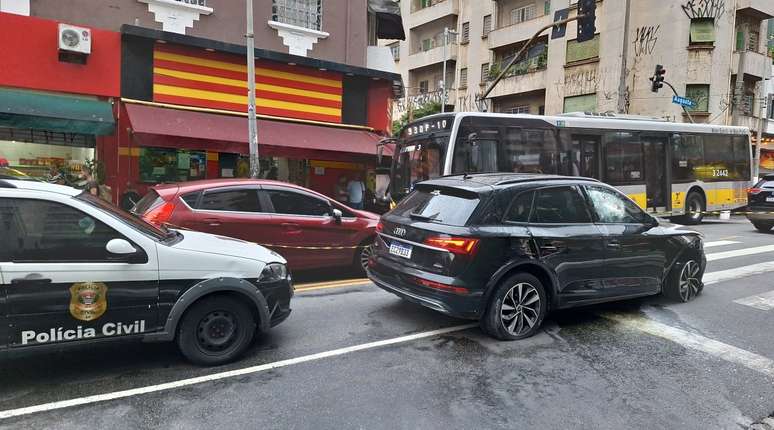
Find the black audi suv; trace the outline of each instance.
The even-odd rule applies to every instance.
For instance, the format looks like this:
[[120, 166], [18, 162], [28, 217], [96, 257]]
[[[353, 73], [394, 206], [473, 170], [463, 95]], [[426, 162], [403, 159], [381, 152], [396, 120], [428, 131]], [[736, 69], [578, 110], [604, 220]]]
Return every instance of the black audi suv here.
[[658, 294], [683, 302], [689, 301], [701, 292], [706, 259], [700, 234], [661, 222], [641, 210], [634, 202], [614, 188], [592, 179], [558, 176], [498, 173], [450, 176], [422, 182], [390, 212], [382, 216], [373, 253], [369, 261], [368, 276], [376, 285], [405, 299], [453, 316], [479, 320], [483, 329], [493, 337], [504, 340], [525, 338], [535, 333], [550, 310]]
[[747, 217], [756, 229], [762, 232], [767, 232], [771, 230], [774, 225], [774, 175], [768, 174], [762, 177], [755, 185], [747, 190], [748, 198], [748, 208]]

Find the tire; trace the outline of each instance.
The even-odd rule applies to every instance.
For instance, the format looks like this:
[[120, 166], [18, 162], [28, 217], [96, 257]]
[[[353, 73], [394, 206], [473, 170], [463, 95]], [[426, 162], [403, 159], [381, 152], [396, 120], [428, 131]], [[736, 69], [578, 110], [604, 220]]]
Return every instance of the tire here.
[[767, 224], [756, 222], [752, 222], [753, 225], [758, 231], [763, 232], [768, 232], [772, 229], [772, 225], [771, 224]]
[[690, 192], [687, 197], [685, 203], [685, 208], [686, 214], [680, 217], [679, 218], [680, 223], [686, 225], [696, 225], [700, 224], [704, 216], [704, 212], [706, 211], [706, 203], [704, 198], [699, 192]]
[[373, 238], [360, 244], [357, 249], [355, 254], [355, 258], [353, 262], [353, 268], [356, 273], [362, 276], [366, 276], [366, 269], [368, 264], [368, 260], [373, 252]]
[[686, 260], [675, 264], [670, 273], [667, 279], [667, 283], [662, 291], [665, 296], [672, 300], [679, 302], [688, 302], [700, 294], [703, 289], [703, 284], [701, 281], [702, 274], [701, 267], [694, 257], [691, 257]]
[[[495, 338], [501, 340], [517, 340], [532, 336], [540, 329], [548, 308], [547, 296], [543, 285], [536, 277], [525, 273], [520, 273], [509, 277], [498, 286], [492, 294], [483, 317], [480, 322], [483, 331]], [[521, 300], [517, 300], [521, 289]]]
[[192, 363], [204, 366], [213, 366], [228, 363], [239, 357], [251, 343], [256, 330], [256, 321], [247, 306], [230, 297], [224, 296], [213, 296], [194, 303], [185, 313], [179, 325], [176, 339], [180, 352]]

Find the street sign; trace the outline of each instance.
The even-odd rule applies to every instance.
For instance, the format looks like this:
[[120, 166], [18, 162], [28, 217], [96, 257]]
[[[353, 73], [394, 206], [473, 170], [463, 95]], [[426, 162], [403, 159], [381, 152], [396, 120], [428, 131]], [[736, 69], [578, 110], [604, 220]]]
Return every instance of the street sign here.
[[[566, 32], [566, 23], [558, 26], [554, 26], [552, 29], [552, 33], [551, 38], [552, 40], [564, 37]], [[559, 21], [566, 20], [569, 16], [569, 10], [567, 7], [566, 9], [556, 10], [555, 13], [553, 22], [557, 22]]]
[[687, 107], [692, 108], [695, 106], [695, 102], [685, 97], [674, 95], [672, 99], [672, 103]]

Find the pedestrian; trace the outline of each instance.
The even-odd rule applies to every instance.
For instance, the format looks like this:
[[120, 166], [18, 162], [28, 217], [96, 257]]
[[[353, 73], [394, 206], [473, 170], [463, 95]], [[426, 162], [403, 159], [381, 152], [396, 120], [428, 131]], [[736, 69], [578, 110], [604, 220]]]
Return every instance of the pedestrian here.
[[364, 206], [365, 186], [360, 178], [360, 174], [358, 173], [347, 183], [348, 201], [348, 205], [355, 209], [363, 209]]
[[348, 181], [346, 176], [341, 176], [338, 181], [334, 188], [334, 198], [338, 201], [344, 204], [348, 204], [348, 191], [347, 187], [348, 185]]
[[95, 196], [99, 196], [99, 185], [95, 178], [91, 169], [84, 165], [82, 167], [82, 176], [85, 181], [85, 190], [89, 193]]

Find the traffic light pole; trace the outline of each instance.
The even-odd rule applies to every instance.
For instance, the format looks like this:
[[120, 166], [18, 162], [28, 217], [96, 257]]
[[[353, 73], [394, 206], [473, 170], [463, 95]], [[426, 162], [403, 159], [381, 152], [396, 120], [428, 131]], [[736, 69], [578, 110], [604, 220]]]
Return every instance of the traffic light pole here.
[[[684, 112], [688, 117], [691, 123], [695, 123], [695, 122], [689, 111], [688, 111], [684, 105], [681, 105], [682, 108]], [[664, 84], [668, 85], [673, 92], [675, 96], [680, 97], [679, 95], [675, 89], [670, 83], [666, 81], [662, 81]]]
[[511, 67], [519, 60], [522, 55], [539, 36], [545, 31], [553, 27], [564, 25], [570, 22], [578, 20], [586, 17], [586, 15], [580, 15], [555, 22], [545, 26], [536, 32], [518, 52], [508, 64], [506, 67], [502, 68], [500, 72], [493, 82], [488, 87], [484, 93], [480, 97], [481, 100], [486, 99], [493, 89], [506, 74]]

